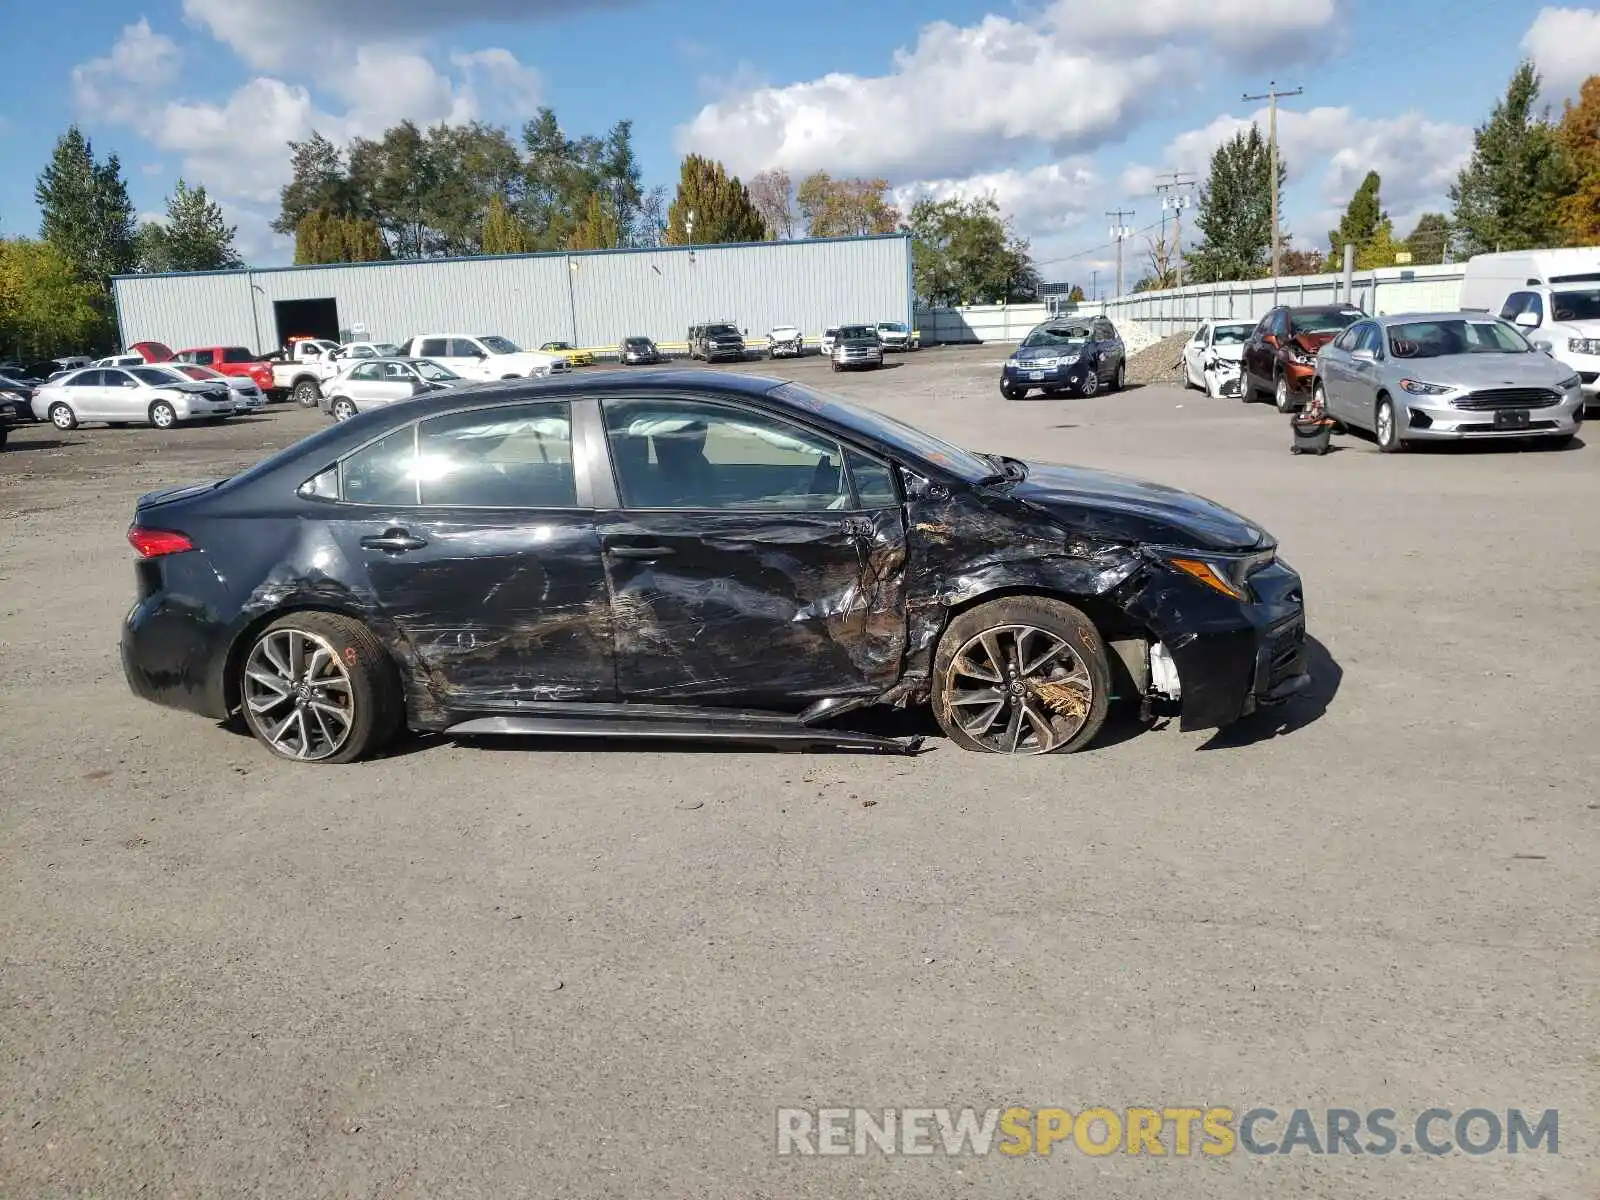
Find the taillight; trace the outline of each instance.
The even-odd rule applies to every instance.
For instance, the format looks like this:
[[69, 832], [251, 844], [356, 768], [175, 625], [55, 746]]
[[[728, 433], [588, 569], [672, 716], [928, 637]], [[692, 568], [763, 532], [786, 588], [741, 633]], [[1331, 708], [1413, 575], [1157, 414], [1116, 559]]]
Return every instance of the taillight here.
[[134, 524], [128, 531], [127, 540], [143, 558], [153, 558], [190, 551], [196, 548], [191, 540], [181, 532], [145, 528]]

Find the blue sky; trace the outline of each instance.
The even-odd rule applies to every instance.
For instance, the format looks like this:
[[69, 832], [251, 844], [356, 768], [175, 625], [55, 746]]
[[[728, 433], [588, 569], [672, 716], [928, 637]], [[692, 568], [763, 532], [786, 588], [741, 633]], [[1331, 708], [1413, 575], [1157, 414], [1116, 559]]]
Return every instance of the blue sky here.
[[671, 4], [553, 0], [153, 0], [139, 7], [103, 0], [65, 0], [54, 5], [5, 4], [0, 39], [10, 52], [0, 82], [0, 233], [34, 233], [33, 181], [59, 131], [77, 120], [101, 150], [120, 153], [139, 210], [157, 213], [177, 176], [207, 185], [239, 226], [241, 250], [258, 265], [287, 261], [289, 246], [266, 230], [288, 168], [284, 142], [318, 127], [333, 138], [374, 134], [405, 116], [424, 122], [478, 117], [517, 126], [541, 103], [552, 105], [569, 133], [600, 132], [618, 118], [631, 118], [647, 183], [673, 184], [680, 153], [697, 148], [745, 176], [769, 166], [886, 177], [902, 204], [921, 196], [994, 194], [1034, 245], [1047, 277], [1076, 281], [1109, 268], [1105, 211], [1132, 208], [1138, 229], [1160, 219], [1151, 185], [1158, 170], [1203, 170], [1212, 147], [1259, 113], [1240, 94], [1304, 85], [1305, 95], [1285, 101], [1280, 124], [1290, 179], [1284, 214], [1298, 244], [1322, 247], [1337, 210], [1369, 168], [1383, 173], [1385, 202], [1402, 234], [1420, 211], [1444, 206], [1444, 190], [1470, 149], [1471, 126], [1484, 118], [1520, 57], [1532, 56], [1545, 73], [1547, 98], [1558, 104], [1600, 59], [1600, 10], [1513, 0], [1055, 0], [1019, 5], [960, 0], [813, 0], [808, 5], [737, 8], [691, 0]]

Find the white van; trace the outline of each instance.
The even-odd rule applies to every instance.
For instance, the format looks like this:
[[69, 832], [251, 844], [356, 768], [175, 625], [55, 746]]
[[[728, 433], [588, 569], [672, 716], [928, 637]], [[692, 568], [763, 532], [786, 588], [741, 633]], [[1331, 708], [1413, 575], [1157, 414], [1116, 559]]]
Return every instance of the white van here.
[[1578, 371], [1589, 406], [1600, 402], [1600, 247], [1573, 248], [1508, 252], [1475, 256], [1467, 263], [1460, 294], [1460, 305], [1463, 310], [1490, 312], [1517, 325], [1533, 344]]

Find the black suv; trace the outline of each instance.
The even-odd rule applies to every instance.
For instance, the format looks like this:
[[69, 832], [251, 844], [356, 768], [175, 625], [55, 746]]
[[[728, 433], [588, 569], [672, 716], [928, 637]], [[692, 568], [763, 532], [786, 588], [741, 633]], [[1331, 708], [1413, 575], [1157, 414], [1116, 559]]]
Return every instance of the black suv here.
[[700, 359], [708, 362], [720, 359], [733, 359], [742, 360], [745, 356], [746, 348], [741, 329], [726, 321], [697, 325], [690, 328], [687, 340], [691, 359]]

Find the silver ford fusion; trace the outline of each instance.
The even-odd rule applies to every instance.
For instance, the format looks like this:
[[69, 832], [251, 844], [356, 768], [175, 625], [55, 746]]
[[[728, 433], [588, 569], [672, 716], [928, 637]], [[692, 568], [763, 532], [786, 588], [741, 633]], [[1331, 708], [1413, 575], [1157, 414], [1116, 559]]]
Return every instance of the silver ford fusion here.
[[1392, 453], [1418, 441], [1508, 437], [1570, 441], [1580, 428], [1584, 402], [1579, 375], [1568, 366], [1533, 347], [1514, 326], [1482, 312], [1455, 312], [1366, 318], [1351, 325], [1319, 351], [1313, 388], [1329, 415], [1348, 426], [1372, 431], [1382, 451]]

